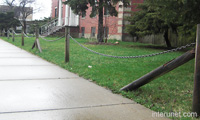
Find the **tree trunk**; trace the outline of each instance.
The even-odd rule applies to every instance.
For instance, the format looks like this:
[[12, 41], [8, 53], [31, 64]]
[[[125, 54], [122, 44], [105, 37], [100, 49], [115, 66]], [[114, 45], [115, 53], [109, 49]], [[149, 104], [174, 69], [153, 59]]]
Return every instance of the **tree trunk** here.
[[26, 22], [24, 19], [23, 23], [24, 27], [23, 25], [23, 30], [26, 35], [26, 25], [27, 27]]
[[104, 42], [103, 37], [103, 0], [99, 0], [99, 12], [98, 10], [99, 14], [98, 29], [98, 35], [97, 36], [98, 42]]
[[168, 36], [169, 32], [168, 34], [168, 30], [169, 29], [165, 30], [164, 34], [163, 38], [164, 37], [167, 47], [170, 48], [172, 47]]

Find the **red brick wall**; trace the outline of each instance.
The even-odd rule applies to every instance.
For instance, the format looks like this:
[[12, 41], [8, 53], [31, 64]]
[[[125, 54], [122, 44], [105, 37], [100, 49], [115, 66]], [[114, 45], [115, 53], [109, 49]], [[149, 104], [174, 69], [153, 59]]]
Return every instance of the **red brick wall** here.
[[[89, 17], [91, 16], [89, 16], [92, 10], [92, 9], [90, 6], [86, 13], [86, 17], [84, 18], [83, 19], [80, 15], [80, 34], [81, 32], [81, 27], [85, 27], [85, 32], [86, 34], [90, 34], [91, 32], [91, 27], [96, 27], [96, 35], [98, 32], [98, 14], [96, 17], [92, 18]], [[121, 35], [125, 33], [121, 32], [123, 33], [118, 33], [118, 27], [122, 27], [123, 29], [124, 25], [125, 24], [118, 24], [118, 21], [121, 20], [123, 21], [124, 18], [120, 18], [111, 16], [105, 17], [104, 15], [104, 28], [106, 25], [109, 29], [109, 35]], [[137, 3], [143, 3], [143, 0], [132, 0], [131, 4], [130, 8], [131, 6], [131, 11], [137, 11], [139, 10], [135, 7], [137, 7]], [[130, 13], [131, 12], [118, 12], [118, 16], [120, 14]], [[119, 10], [119, 6], [118, 5], [116, 9]]]
[[[96, 17], [92, 18], [91, 19], [89, 15], [90, 15], [91, 8], [90, 7], [87, 11], [86, 17], [84, 18], [80, 17], [80, 28], [83, 27], [85, 27], [85, 33], [90, 33], [91, 31], [91, 27], [96, 27], [96, 32], [97, 34], [98, 24], [98, 14]], [[104, 17], [104, 27], [107, 23], [107, 26], [111, 29], [116, 27], [117, 23], [117, 18], [115, 17]], [[113, 34], [116, 33], [116, 29], [115, 31], [114, 29]]]
[[[52, 10], [51, 14], [52, 12], [51, 17], [54, 18], [55, 18], [55, 9], [57, 6], [57, 16], [58, 18], [59, 10], [59, 5], [58, 1], [60, 0], [52, 0]], [[63, 9], [62, 14], [63, 17], [65, 17], [65, 6], [66, 5], [62, 4]], [[64, 2], [66, 0], [61, 0]]]
[[[52, 13], [51, 17], [54, 18], [55, 18], [55, 9], [57, 6], [57, 12], [58, 10], [58, 0], [52, 0], [52, 10], [51, 8], [52, 12], [50, 13]], [[57, 14], [58, 16], [58, 11]]]
[[[130, 12], [119, 11], [118, 15], [117, 17], [109, 16], [104, 16], [104, 28], [106, 25], [109, 29], [109, 35], [115, 35], [122, 36], [122, 35], [126, 36], [126, 35], [122, 29], [122, 32], [118, 32], [120, 31], [119, 28], [122, 27], [120, 28], [124, 29], [124, 18], [125, 14], [130, 13]], [[81, 28], [84, 27], [85, 27], [85, 34], [91, 34], [91, 27], [95, 27], [96, 29], [96, 35], [98, 32], [98, 14], [96, 17], [90, 18], [90, 16], [89, 16], [92, 10], [92, 9], [90, 6], [89, 8], [86, 12], [86, 14], [85, 18], [79, 17], [79, 33], [81, 33]], [[138, 11], [137, 7], [137, 3], [143, 3], [143, 0], [132, 0], [131, 3], [130, 10], [133, 11]], [[52, 0], [52, 18], [56, 17], [55, 16], [55, 8], [56, 6], [58, 11], [59, 11], [58, 0]], [[65, 6], [63, 3], [63, 9], [62, 16], [64, 19], [65, 15]], [[123, 13], [123, 17], [121, 17], [120, 19], [119, 14], [122, 15]], [[116, 9], [119, 10], [119, 7], [118, 4]], [[119, 24], [121, 20], [122, 22], [123, 23]], [[58, 12], [57, 16], [59, 14]], [[66, 0], [62, 0], [64, 1]]]
[[[91, 27], [96, 27], [96, 35], [98, 32], [98, 15], [95, 16], [97, 17], [90, 18], [90, 14], [92, 10], [92, 9], [90, 6], [89, 8], [86, 12], [86, 14], [85, 18], [82, 18], [80, 15], [80, 33], [81, 31], [81, 27], [85, 27], [85, 32], [86, 34], [90, 34], [91, 32]], [[109, 34], [118, 34], [117, 31], [118, 21], [118, 17], [110, 16], [104, 16], [104, 21], [103, 23], [105, 28], [105, 26], [109, 27]], [[118, 10], [118, 7], [117, 8]]]
[[131, 5], [132, 11], [135, 12], [139, 10], [139, 9], [136, 8], [138, 3], [143, 3], [144, 0], [132, 0]]

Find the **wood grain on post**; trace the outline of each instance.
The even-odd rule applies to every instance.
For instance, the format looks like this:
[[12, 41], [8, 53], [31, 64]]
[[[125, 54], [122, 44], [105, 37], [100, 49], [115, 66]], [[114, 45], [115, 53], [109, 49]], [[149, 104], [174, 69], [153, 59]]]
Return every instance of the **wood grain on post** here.
[[195, 67], [194, 80], [194, 84], [193, 99], [193, 106], [192, 111], [197, 113], [197, 116], [194, 117], [199, 117], [200, 115], [200, 24], [198, 24], [197, 27], [197, 32], [196, 45], [196, 49], [195, 53], [196, 51], [195, 62]]
[[65, 63], [68, 63], [69, 61], [69, 36], [70, 30], [69, 26], [66, 26], [65, 29]]
[[195, 50], [193, 50], [195, 49], [191, 50], [187, 52], [181, 56], [161, 66], [147, 74], [133, 82], [122, 88], [121, 89], [121, 90], [128, 91], [135, 90], [144, 85], [150, 82], [156, 78], [165, 74], [182, 65], [187, 62], [191, 60], [195, 57]]
[[42, 53], [42, 49], [40, 45], [39, 38], [39, 29], [37, 29], [35, 30], [36, 34], [36, 38], [34, 43], [32, 47], [33, 50], [36, 46], [37, 50], [38, 48], [41, 54]]
[[41, 53], [42, 53], [42, 49], [40, 45], [39, 38], [37, 38], [36, 41], [36, 45], [40, 52]]

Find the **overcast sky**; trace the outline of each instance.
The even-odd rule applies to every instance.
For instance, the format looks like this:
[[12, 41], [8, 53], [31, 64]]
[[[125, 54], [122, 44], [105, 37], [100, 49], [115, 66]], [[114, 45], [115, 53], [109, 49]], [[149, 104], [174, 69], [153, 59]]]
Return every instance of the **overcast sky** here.
[[51, 11], [51, 0], [36, 0], [36, 4], [37, 3], [35, 7], [36, 8], [40, 7], [41, 8], [39, 12], [34, 13], [33, 18], [34, 19], [41, 19], [45, 17], [50, 17]]
[[[33, 15], [33, 19], [43, 19], [45, 17], [50, 17], [51, 11], [51, 0], [36, 0], [36, 3], [33, 5], [31, 6], [35, 8], [34, 9], [40, 8], [40, 11], [39, 12], [35, 12]], [[1, 4], [5, 3], [3, 1], [5, 0], [0, 0], [0, 4]]]

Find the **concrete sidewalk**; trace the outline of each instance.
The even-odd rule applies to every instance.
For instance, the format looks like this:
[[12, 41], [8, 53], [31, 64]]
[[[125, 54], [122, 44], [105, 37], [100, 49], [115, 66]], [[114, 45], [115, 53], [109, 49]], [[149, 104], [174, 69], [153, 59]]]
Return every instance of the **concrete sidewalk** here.
[[0, 40], [0, 120], [168, 120], [165, 118], [158, 118], [152, 117], [152, 111], [134, 102], [119, 95], [114, 94], [104, 88], [101, 87], [80, 77], [42, 59], [27, 52], [8, 43], [4, 41]]

